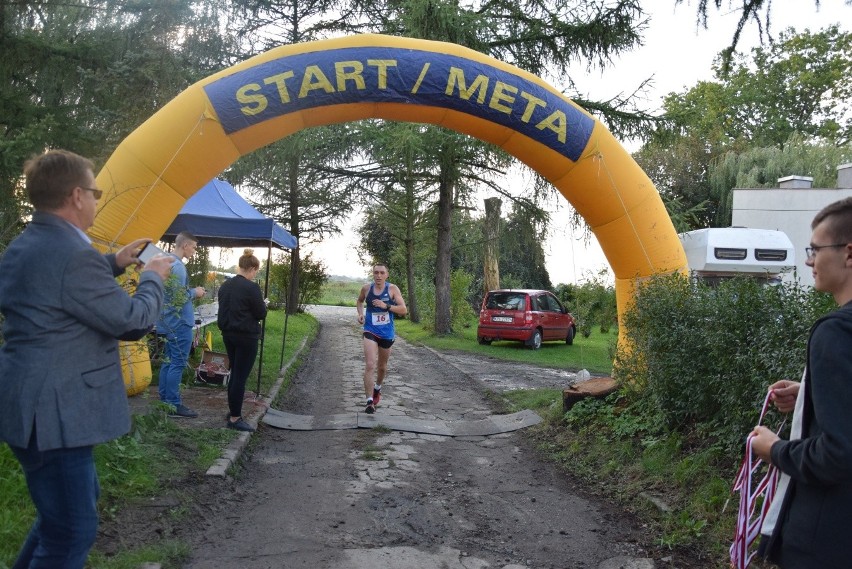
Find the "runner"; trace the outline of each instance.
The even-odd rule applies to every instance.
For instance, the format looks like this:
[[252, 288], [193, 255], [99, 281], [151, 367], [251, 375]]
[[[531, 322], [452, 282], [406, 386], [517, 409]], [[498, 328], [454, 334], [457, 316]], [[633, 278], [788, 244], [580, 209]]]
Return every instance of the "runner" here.
[[399, 288], [395, 285], [388, 282], [388, 267], [383, 264], [373, 265], [373, 283], [367, 283], [361, 289], [356, 306], [359, 324], [364, 324], [363, 345], [365, 358], [364, 385], [367, 400], [365, 412], [373, 415], [381, 397], [381, 389], [386, 374], [388, 361], [395, 336], [394, 317], [407, 315], [407, 308]]

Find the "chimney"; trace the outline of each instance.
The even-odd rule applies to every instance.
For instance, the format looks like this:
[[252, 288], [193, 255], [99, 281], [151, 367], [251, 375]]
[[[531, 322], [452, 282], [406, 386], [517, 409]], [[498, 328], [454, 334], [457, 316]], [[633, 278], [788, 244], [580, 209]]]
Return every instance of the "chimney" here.
[[852, 163], [847, 163], [837, 167], [837, 189], [852, 189]]
[[779, 188], [784, 189], [807, 189], [812, 188], [813, 177], [801, 176], [787, 176], [778, 179]]

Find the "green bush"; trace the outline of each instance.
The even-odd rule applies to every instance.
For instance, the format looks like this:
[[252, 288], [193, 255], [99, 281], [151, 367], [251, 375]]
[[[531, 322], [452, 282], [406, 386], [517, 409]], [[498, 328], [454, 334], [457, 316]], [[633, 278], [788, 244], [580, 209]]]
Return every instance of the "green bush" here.
[[[460, 268], [451, 273], [450, 292], [450, 307], [451, 327], [455, 330], [469, 327], [471, 322], [475, 320], [477, 314], [471, 306], [468, 299], [474, 282], [474, 276]], [[415, 282], [415, 289], [420, 317], [420, 322], [424, 329], [430, 332], [434, 332], [435, 313], [435, 285], [431, 278], [417, 278]]]
[[417, 305], [420, 315], [420, 322], [427, 331], [434, 332], [435, 306], [435, 286], [431, 278], [427, 278], [419, 276], [415, 278], [415, 292]]
[[476, 317], [477, 313], [473, 309], [468, 301], [474, 280], [474, 276], [462, 269], [456, 269], [451, 275], [450, 291], [451, 309], [451, 326], [455, 330], [470, 326], [470, 322]]
[[613, 326], [617, 326], [617, 315], [616, 298], [614, 286], [608, 283], [609, 273], [607, 269], [603, 269], [595, 273], [587, 272], [584, 277], [581, 285], [567, 284], [558, 284], [554, 292], [557, 296], [573, 315], [577, 324], [579, 333], [585, 338], [589, 338], [596, 324], [602, 333], [607, 334]]
[[[305, 305], [318, 303], [322, 295], [323, 288], [329, 278], [324, 263], [320, 260], [316, 260], [309, 254], [299, 261], [299, 292], [297, 312], [304, 312]], [[285, 306], [290, 283], [290, 265], [289, 256], [282, 254], [275, 261], [271, 269], [270, 279], [271, 283], [271, 289], [269, 293], [270, 301], [270, 308], [281, 308]]]
[[715, 288], [680, 275], [654, 276], [641, 286], [631, 306], [624, 314], [627, 343], [618, 350], [614, 364], [616, 375], [632, 401], [648, 399], [651, 405], [644, 408], [646, 413], [652, 408], [660, 415], [665, 429], [677, 430], [686, 436], [697, 435], [707, 444], [737, 450], [757, 419], [757, 410], [765, 397], [767, 386], [778, 379], [799, 379], [804, 363], [808, 332], [814, 321], [833, 307], [830, 297], [796, 285], [762, 286], [753, 279], [739, 278], [723, 282]]

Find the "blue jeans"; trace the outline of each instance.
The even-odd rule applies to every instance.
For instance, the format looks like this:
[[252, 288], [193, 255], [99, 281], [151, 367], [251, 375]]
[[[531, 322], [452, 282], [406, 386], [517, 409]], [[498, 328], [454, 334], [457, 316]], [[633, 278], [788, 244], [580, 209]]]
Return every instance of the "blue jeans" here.
[[37, 451], [35, 432], [28, 448], [10, 447], [22, 466], [31, 498], [37, 510], [37, 517], [12, 569], [38, 569], [45, 568], [82, 569], [96, 537], [98, 525], [97, 501], [100, 489], [94, 463], [93, 446]]
[[164, 355], [159, 374], [158, 387], [159, 397], [162, 402], [176, 406], [181, 404], [180, 387], [184, 368], [186, 367], [193, 338], [193, 328], [188, 325], [180, 325], [174, 330], [166, 331], [166, 342], [164, 348]]

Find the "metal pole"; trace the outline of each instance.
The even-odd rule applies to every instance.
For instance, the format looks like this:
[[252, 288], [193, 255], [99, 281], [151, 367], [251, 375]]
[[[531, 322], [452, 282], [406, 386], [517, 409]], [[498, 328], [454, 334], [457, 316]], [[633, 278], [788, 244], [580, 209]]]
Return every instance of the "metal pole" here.
[[[261, 379], [265, 338], [266, 316], [262, 321], [262, 331], [260, 339], [259, 356], [257, 379], [256, 398], [260, 398]], [[271, 269], [271, 256], [272, 242], [269, 243], [266, 270], [264, 293], [264, 299], [268, 298], [269, 282]]]
[[[285, 316], [284, 327], [282, 337], [282, 341], [281, 356], [279, 366], [279, 373], [283, 367], [283, 363], [285, 351], [286, 338], [289, 315], [289, 296], [292, 284], [292, 278], [288, 282], [287, 290], [285, 292], [285, 301], [284, 305], [285, 309]], [[291, 266], [293, 262], [293, 251], [291, 248]]]

